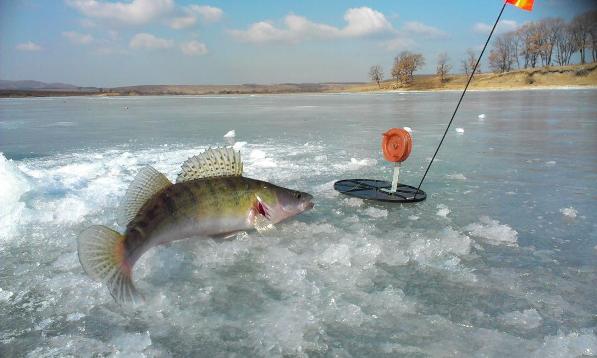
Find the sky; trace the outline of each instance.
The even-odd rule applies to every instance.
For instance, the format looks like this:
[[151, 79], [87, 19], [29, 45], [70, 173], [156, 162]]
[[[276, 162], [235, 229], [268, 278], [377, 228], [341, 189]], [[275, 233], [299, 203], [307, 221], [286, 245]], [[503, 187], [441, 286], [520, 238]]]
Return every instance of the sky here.
[[[210, 84], [339, 82], [366, 81], [369, 67], [378, 63], [384, 68], [387, 78], [394, 58], [400, 51], [407, 50], [424, 54], [426, 64], [419, 73], [433, 73], [438, 53], [446, 52], [455, 70], [460, 70], [460, 62], [468, 48], [480, 50], [502, 5], [500, 0], [442, 0], [340, 1], [329, 0], [271, 1], [113, 0], [0, 0], [0, 80], [37, 80], [47, 82], [63, 82], [83, 86], [108, 87], [149, 84]], [[513, 30], [526, 22], [548, 17], [561, 17], [566, 20], [595, 6], [596, 0], [535, 0], [535, 9], [531, 13], [508, 5], [497, 31]]]

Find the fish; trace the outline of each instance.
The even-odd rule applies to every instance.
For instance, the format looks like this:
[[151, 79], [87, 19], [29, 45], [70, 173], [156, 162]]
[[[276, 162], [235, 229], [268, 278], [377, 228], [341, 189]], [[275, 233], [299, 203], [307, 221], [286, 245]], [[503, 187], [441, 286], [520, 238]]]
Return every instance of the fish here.
[[132, 278], [133, 267], [139, 258], [153, 247], [179, 240], [190, 238], [207, 238], [230, 239], [240, 232], [254, 229], [261, 233], [275, 230], [275, 224], [314, 208], [313, 197], [307, 193], [282, 187], [263, 181], [242, 176], [243, 166], [239, 152], [228, 147], [210, 149], [185, 161], [174, 184], [166, 176], [149, 165], [141, 169], [128, 188], [119, 209], [118, 223], [126, 229], [122, 234], [105, 226], [95, 225], [88, 228], [79, 235], [77, 242], [79, 260], [85, 272], [93, 278], [105, 283], [114, 299], [122, 304], [143, 302], [143, 297], [135, 287]]

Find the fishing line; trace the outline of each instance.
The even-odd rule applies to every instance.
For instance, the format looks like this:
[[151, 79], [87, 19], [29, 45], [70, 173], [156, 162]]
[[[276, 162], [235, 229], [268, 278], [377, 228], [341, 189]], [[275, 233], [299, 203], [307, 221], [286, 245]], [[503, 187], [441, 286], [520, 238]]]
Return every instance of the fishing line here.
[[463, 92], [462, 93], [455, 109], [436, 150], [417, 188], [417, 194], [420, 190], [420, 188], [426, 177], [433, 163], [435, 158], [439, 151], [458, 110], [460, 105], [472, 79], [476, 71], [482, 57], [487, 47], [497, 25], [501, 17], [508, 2], [505, 1], [499, 14], [496, 20], [484, 46], [481, 52], [469, 77]]

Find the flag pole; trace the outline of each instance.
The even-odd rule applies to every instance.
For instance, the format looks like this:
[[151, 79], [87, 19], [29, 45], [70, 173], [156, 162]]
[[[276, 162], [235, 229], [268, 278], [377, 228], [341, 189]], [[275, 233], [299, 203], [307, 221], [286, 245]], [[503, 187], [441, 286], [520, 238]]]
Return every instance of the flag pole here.
[[456, 107], [446, 128], [441, 140], [430, 162], [427, 167], [425, 172], [416, 190], [415, 195], [420, 191], [420, 188], [426, 177], [442, 145], [450, 127], [453, 121], [471, 81], [476, 71], [482, 57], [487, 47], [497, 25], [503, 13], [508, 2], [504, 0], [504, 3], [498, 16], [493, 26], [485, 44], [475, 64], [469, 77], [465, 87], [461, 95]]

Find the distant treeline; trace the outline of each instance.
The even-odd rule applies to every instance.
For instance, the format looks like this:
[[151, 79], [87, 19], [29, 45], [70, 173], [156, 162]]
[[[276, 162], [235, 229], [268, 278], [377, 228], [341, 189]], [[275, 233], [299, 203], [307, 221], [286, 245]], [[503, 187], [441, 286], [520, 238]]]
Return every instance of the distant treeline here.
[[[525, 24], [516, 30], [499, 35], [493, 41], [488, 60], [490, 70], [499, 73], [506, 72], [517, 69], [556, 65], [564, 66], [570, 65], [575, 54], [578, 54], [580, 64], [597, 61], [597, 10], [592, 10], [577, 16], [568, 23], [560, 18], [548, 18]], [[396, 79], [396, 86], [409, 85], [414, 79], [413, 74], [425, 64], [425, 59], [422, 54], [404, 51], [395, 57], [390, 73], [392, 78]], [[436, 73], [441, 83], [449, 80], [448, 75], [453, 68], [446, 53], [440, 53], [437, 59]], [[461, 62], [462, 71], [468, 76], [472, 70], [477, 60], [477, 54], [470, 48]], [[369, 71], [369, 78], [380, 86], [384, 76], [383, 68], [379, 65], [373, 65]], [[475, 71], [481, 74], [481, 65]]]
[[580, 64], [584, 64], [588, 61], [597, 62], [597, 9], [577, 16], [567, 23], [562, 18], [548, 18], [535, 22], [530, 22], [525, 24], [517, 30], [499, 35], [493, 42], [491, 51], [489, 55], [489, 66], [493, 72], [507, 72], [516, 69], [542, 66], [559, 65], [569, 65], [574, 55], [578, 52]]

